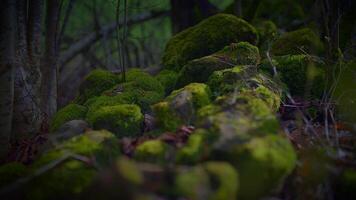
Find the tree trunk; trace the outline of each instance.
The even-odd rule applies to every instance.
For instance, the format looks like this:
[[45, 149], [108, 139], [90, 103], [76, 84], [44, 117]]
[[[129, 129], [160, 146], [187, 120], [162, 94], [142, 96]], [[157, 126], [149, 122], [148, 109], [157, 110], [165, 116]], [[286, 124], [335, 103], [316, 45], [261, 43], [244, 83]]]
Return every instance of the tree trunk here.
[[216, 13], [218, 11], [217, 10], [214, 5], [210, 4], [208, 0], [171, 0], [171, 15], [172, 27], [173, 33], [177, 33], [187, 28], [196, 24], [201, 21], [201, 20], [210, 16]]
[[57, 64], [58, 50], [57, 46], [58, 20], [60, 5], [60, 0], [48, 0], [47, 3], [46, 24], [45, 43], [45, 51], [42, 58], [41, 63], [42, 80], [41, 87], [41, 108], [43, 115], [43, 123], [48, 123], [50, 118], [54, 115], [57, 109]]
[[14, 71], [16, 64], [15, 56], [16, 32], [16, 7], [15, 3], [11, 0], [4, 0], [0, 6], [0, 131], [0, 159], [2, 159], [7, 155], [10, 145], [9, 141], [10, 141], [12, 129], [12, 121], [14, 89]]

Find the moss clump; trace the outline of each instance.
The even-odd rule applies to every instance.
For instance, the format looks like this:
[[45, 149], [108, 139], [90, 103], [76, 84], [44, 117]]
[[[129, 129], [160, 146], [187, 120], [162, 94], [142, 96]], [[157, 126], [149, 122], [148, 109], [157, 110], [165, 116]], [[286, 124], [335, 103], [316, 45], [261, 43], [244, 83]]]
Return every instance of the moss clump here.
[[50, 127], [50, 131], [53, 132], [57, 130], [60, 126], [69, 121], [74, 120], [81, 119], [85, 119], [85, 116], [87, 112], [87, 108], [84, 106], [79, 105], [75, 104], [68, 104], [68, 105], [61, 109], [56, 113], [51, 121]]
[[238, 199], [258, 199], [266, 195], [281, 184], [285, 177], [291, 173], [296, 163], [296, 155], [289, 141], [277, 135], [270, 135], [260, 138], [255, 138], [244, 144], [238, 143], [234, 145], [226, 146], [224, 148], [216, 149], [214, 156], [218, 159], [227, 160], [235, 166], [239, 172], [240, 178], [240, 191], [238, 194]]
[[287, 27], [287, 28], [292, 26], [303, 21], [305, 17], [305, 14], [302, 7], [299, 3], [298, 1], [292, 0], [261, 0], [263, 1], [259, 1], [259, 3], [255, 12], [254, 19], [256, 20], [261, 19], [270, 20], [274, 22], [280, 27]]
[[81, 104], [85, 102], [87, 100], [91, 98], [96, 96], [100, 96], [102, 92], [109, 89], [120, 82], [121, 81], [120, 77], [108, 71], [102, 70], [98, 69], [100, 70], [94, 70], [89, 74], [85, 77], [84, 81], [81, 83], [79, 91], [79, 95], [76, 99], [75, 102]]
[[[281, 81], [286, 84], [291, 94], [302, 97], [320, 97], [324, 90], [325, 77], [325, 73], [323, 63], [319, 58], [311, 56], [305, 55], [288, 55], [286, 56], [275, 57], [273, 63], [276, 68], [278, 74]], [[272, 66], [268, 60], [265, 60], [260, 67], [264, 70], [271, 70]]]
[[143, 175], [139, 169], [138, 168], [135, 162], [126, 158], [122, 157], [116, 163], [116, 168], [117, 170], [125, 181], [131, 184], [137, 185], [141, 185], [143, 183], [144, 179]]
[[187, 144], [185, 146], [178, 150], [176, 157], [176, 161], [179, 163], [184, 164], [195, 164], [199, 162], [204, 155], [206, 137], [204, 133], [195, 133], [189, 137]]
[[218, 14], [216, 15], [204, 20], [200, 23], [179, 33], [171, 38], [167, 45], [164, 53], [162, 62], [165, 68], [177, 71], [181, 69], [188, 61], [205, 56], [206, 56], [218, 51], [228, 44], [235, 42], [246, 41], [256, 45], [258, 41], [257, 31], [247, 22], [232, 15], [226, 14]]
[[190, 124], [194, 123], [196, 111], [200, 108], [210, 103], [210, 99], [211, 93], [209, 88], [207, 85], [199, 83], [192, 83], [181, 89], [173, 91], [164, 101], [159, 103], [152, 106], [154, 112], [158, 123], [163, 130], [174, 131], [180, 126], [186, 124]]
[[158, 93], [162, 95], [164, 95], [164, 88], [158, 80], [152, 76], [147, 73], [142, 71], [143, 70], [136, 69], [132, 69], [127, 72], [126, 83], [125, 83], [127, 87], [135, 88], [139, 88], [146, 91], [153, 91]]
[[165, 89], [165, 94], [169, 94], [174, 88], [176, 84], [178, 76], [178, 73], [174, 71], [170, 70], [162, 70], [163, 71], [159, 71], [161, 72], [154, 77], [161, 83], [161, 84]]
[[26, 166], [25, 167], [22, 163], [12, 162], [13, 163], [8, 163], [1, 166], [0, 167], [0, 188], [6, 187], [5, 186], [15, 182], [16, 181], [20, 178], [22, 178], [28, 175], [29, 173], [29, 171]]
[[259, 43], [259, 47], [263, 50], [267, 50], [269, 46], [276, 38], [278, 33], [278, 29], [274, 22], [273, 22], [269, 20], [257, 20], [253, 23], [257, 30], [259, 35], [260, 40]]
[[231, 68], [236, 65], [257, 65], [260, 61], [260, 57], [258, 48], [252, 45], [247, 42], [241, 42], [239, 43], [233, 43], [219, 51], [209, 56], [204, 57], [190, 61], [187, 65], [184, 66], [179, 75], [177, 83], [178, 87], [186, 85], [190, 83], [195, 82], [203, 83], [208, 81], [209, 77], [214, 71], [226, 69]]
[[214, 190], [209, 199], [213, 200], [217, 200], [236, 199], [237, 197], [238, 192], [239, 188], [239, 181], [238, 177], [239, 177], [237, 172], [234, 168], [233, 166], [226, 162], [207, 162], [203, 164], [203, 166], [208, 173], [210, 177], [211, 185], [215, 185]]
[[133, 137], [138, 135], [141, 131], [141, 125], [143, 121], [143, 116], [139, 107], [135, 105], [125, 104], [120, 105], [99, 107], [100, 108], [90, 113], [90, 115], [87, 115], [87, 121], [92, 124], [95, 129], [106, 129], [115, 133], [119, 137]]
[[146, 141], [138, 146], [137, 147], [134, 154], [134, 158], [140, 161], [155, 163], [164, 163], [166, 157], [168, 146], [168, 145], [163, 142], [159, 140], [148, 140], [150, 141]]
[[303, 28], [305, 29], [301, 29], [294, 31], [285, 33], [273, 43], [271, 51], [273, 55], [279, 56], [284, 55], [288, 55], [288, 54], [292, 55], [301, 54], [308, 54], [317, 55], [323, 52], [324, 47], [322, 42], [321, 41], [319, 36], [315, 34], [312, 30], [308, 28]]
[[30, 199], [37, 199], [62, 198], [77, 197], [80, 193], [92, 183], [97, 172], [97, 170], [92, 166], [82, 161], [73, 158], [68, 155], [79, 155], [94, 159], [99, 167], [108, 166], [116, 157], [120, 155], [120, 150], [117, 139], [112, 133], [105, 131], [92, 131], [80, 136], [75, 137], [46, 153], [37, 160], [34, 164], [30, 166], [32, 171], [36, 171], [42, 167], [59, 160], [64, 159], [62, 162], [55, 167], [50, 169], [43, 174], [30, 181], [25, 187], [26, 197]]

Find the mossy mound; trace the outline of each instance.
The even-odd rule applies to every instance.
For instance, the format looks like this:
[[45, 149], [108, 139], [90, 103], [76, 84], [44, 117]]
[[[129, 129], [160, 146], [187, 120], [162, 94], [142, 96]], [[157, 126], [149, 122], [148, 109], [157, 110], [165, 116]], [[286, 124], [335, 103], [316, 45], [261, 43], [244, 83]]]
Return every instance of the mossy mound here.
[[276, 84], [267, 76], [261, 73], [257, 73], [257, 68], [252, 66], [237, 66], [230, 69], [215, 71], [210, 77], [208, 83], [214, 95], [215, 96], [219, 96], [233, 93], [238, 94], [242, 92], [251, 91], [258, 98], [264, 100], [271, 109], [271, 110], [276, 111], [279, 109], [281, 99], [280, 87]]
[[182, 148], [177, 151], [176, 160], [177, 163], [182, 164], [195, 164], [199, 162], [204, 156], [207, 150], [206, 143], [206, 137], [207, 137], [206, 133], [200, 131], [200, 132], [201, 133], [197, 132], [190, 136], [186, 144]]
[[96, 96], [100, 96], [102, 92], [109, 89], [120, 82], [121, 82], [121, 78], [117, 75], [105, 70], [97, 69], [99, 70], [94, 70], [86, 76], [80, 86], [79, 92], [79, 96], [75, 99], [75, 103], [83, 104], [85, 101], [91, 98]]
[[15, 162], [11, 162], [13, 163], [8, 163], [1, 166], [0, 167], [0, 188], [2, 188], [11, 183], [13, 183], [18, 180], [18, 179], [26, 176], [29, 174], [29, 170], [26, 166], [21, 163]]
[[264, 137], [252, 139], [244, 144], [238, 143], [226, 145], [214, 150], [213, 157], [220, 160], [226, 160], [233, 164], [237, 169], [239, 173], [240, 187], [240, 191], [238, 194], [238, 199], [258, 199], [266, 195], [281, 184], [282, 184], [286, 176], [289, 175], [294, 168], [296, 163], [296, 155], [290, 142], [282, 137], [277, 135], [269, 135]]
[[139, 69], [132, 69], [128, 71], [126, 75], [126, 83], [124, 84], [128, 84], [132, 86], [131, 87], [139, 88], [146, 91], [153, 91], [158, 93], [159, 94], [164, 95], [164, 88], [160, 82], [155, 78], [149, 74]]
[[269, 47], [272, 43], [277, 37], [278, 33], [278, 29], [274, 22], [269, 20], [257, 20], [253, 22], [253, 24], [258, 32], [259, 38], [260, 38], [259, 42], [259, 46], [261, 49], [262, 50], [268, 50]]
[[238, 174], [234, 168], [228, 163], [222, 162], [207, 162], [188, 169], [184, 169], [177, 172], [178, 173], [175, 180], [175, 186], [178, 196], [187, 198], [193, 200], [205, 199], [214, 200], [232, 199], [236, 199], [238, 191], [239, 185]]
[[141, 126], [143, 122], [143, 116], [140, 109], [137, 105], [129, 104], [121, 104], [123, 105], [109, 106], [105, 106], [93, 111], [93, 112], [88, 113], [87, 117], [87, 121], [92, 124], [94, 129], [106, 129], [115, 133], [119, 137], [133, 137], [139, 135], [141, 132]]
[[173, 91], [164, 101], [154, 105], [152, 108], [154, 112], [157, 119], [158, 123], [164, 130], [175, 131], [180, 125], [187, 124], [192, 124], [195, 119], [195, 114], [198, 109], [210, 103], [211, 93], [209, 88], [207, 85], [200, 83], [191, 83], [183, 88]]
[[209, 55], [220, 50], [225, 46], [231, 43], [245, 41], [249, 42], [252, 44], [257, 44], [258, 38], [257, 32], [254, 27], [245, 21], [229, 14], [218, 14], [204, 20], [198, 24], [179, 33], [170, 39], [167, 45], [164, 53], [162, 62], [165, 68], [168, 69], [178, 71], [191, 60]]
[[[325, 85], [325, 69], [323, 61], [317, 57], [305, 55], [289, 55], [285, 56], [274, 57], [272, 61], [275, 68], [276, 66], [277, 73], [282, 82], [285, 83], [289, 91], [293, 95], [302, 97], [311, 98], [320, 97], [323, 93]], [[261, 70], [269, 71], [269, 73], [273, 73], [273, 67], [270, 62], [271, 61], [265, 59], [260, 66]]]
[[146, 141], [138, 146], [137, 147], [134, 154], [134, 158], [137, 160], [146, 162], [155, 163], [161, 163], [161, 164], [165, 162], [166, 154], [167, 156], [168, 145], [163, 142], [164, 141], [156, 140], [148, 140], [150, 141]]
[[170, 70], [161, 70], [155, 77], [161, 84], [164, 88], [165, 90], [165, 94], [168, 94], [173, 91], [177, 81], [178, 77], [178, 73], [174, 71]]
[[298, 1], [294, 0], [261, 0], [263, 1], [259, 1], [254, 17], [255, 20], [261, 19], [270, 20], [277, 24], [279, 28], [280, 27], [288, 27], [297, 25], [301, 23], [305, 18], [305, 14], [302, 7], [299, 3]]
[[304, 29], [300, 29], [290, 32], [288, 32], [284, 34], [274, 42], [272, 46], [271, 53], [276, 56], [287, 55], [305, 54], [318, 55], [323, 52], [324, 48], [323, 44], [321, 41], [319, 36], [312, 30], [308, 28], [302, 28]]
[[[120, 155], [120, 149], [118, 145], [118, 141], [112, 133], [105, 131], [92, 131], [82, 135], [71, 139], [65, 142], [56, 148], [46, 153], [30, 167], [34, 173], [35, 172], [45, 166], [60, 162], [54, 167], [50, 168], [44, 173], [30, 181], [25, 187], [26, 189], [25, 194], [28, 199], [47, 199], [55, 197], [60, 199], [78, 196], [84, 189], [90, 185], [97, 173], [96, 167], [101, 167], [110, 165], [115, 158]], [[95, 161], [95, 165], [88, 164], [85, 159], [91, 160], [93, 157]], [[83, 155], [82, 160], [79, 158]]]
[[88, 110], [85, 106], [83, 106], [76, 104], [68, 104], [68, 105], [58, 111], [53, 117], [50, 124], [50, 131], [53, 132], [57, 130], [60, 126], [67, 122], [72, 120], [85, 119], [86, 114]]
[[260, 61], [260, 57], [258, 48], [252, 45], [247, 42], [242, 42], [238, 43], [233, 43], [219, 51], [209, 56], [207, 56], [197, 59], [191, 61], [180, 71], [177, 83], [177, 88], [188, 84], [194, 82], [204, 83], [204, 82], [208, 81], [209, 76], [215, 71], [224, 69], [231, 68], [236, 65], [257, 65]]

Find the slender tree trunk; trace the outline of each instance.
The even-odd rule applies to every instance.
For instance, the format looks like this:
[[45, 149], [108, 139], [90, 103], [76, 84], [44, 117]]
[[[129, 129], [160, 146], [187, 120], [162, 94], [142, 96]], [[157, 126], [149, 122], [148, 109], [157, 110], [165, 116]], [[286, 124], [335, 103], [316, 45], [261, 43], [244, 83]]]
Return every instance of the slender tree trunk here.
[[207, 0], [170, 0], [171, 4], [171, 13], [172, 27], [173, 33], [177, 33], [187, 28], [196, 24], [203, 19], [212, 15], [216, 13], [217, 9]]
[[58, 49], [57, 45], [58, 21], [60, 6], [60, 0], [47, 0], [46, 22], [45, 45], [45, 50], [41, 62], [42, 81], [41, 86], [41, 108], [43, 115], [43, 123], [48, 123], [51, 117], [53, 116], [57, 109], [57, 65]]
[[0, 6], [0, 131], [0, 159], [4, 158], [8, 152], [10, 144], [9, 143], [11, 137], [12, 127], [13, 100], [14, 96], [14, 71], [16, 64], [15, 55], [16, 33], [16, 5], [14, 1], [10, 0], [3, 0]]

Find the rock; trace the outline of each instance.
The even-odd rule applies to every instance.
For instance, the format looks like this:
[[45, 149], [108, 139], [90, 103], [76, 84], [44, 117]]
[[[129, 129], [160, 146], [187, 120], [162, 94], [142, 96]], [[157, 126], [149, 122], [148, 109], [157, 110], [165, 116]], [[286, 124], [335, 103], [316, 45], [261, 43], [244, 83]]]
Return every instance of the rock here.
[[254, 20], [258, 20], [261, 19], [270, 20], [277, 24], [279, 28], [280, 27], [292, 28], [302, 23], [305, 18], [305, 12], [304, 14], [303, 8], [299, 3], [299, 1], [293, 0], [273, 0], [275, 1], [267, 0], [263, 0], [258, 3], [256, 11], [255, 10]]
[[50, 124], [50, 132], [52, 132], [56, 131], [64, 124], [72, 120], [78, 120], [85, 119], [86, 114], [88, 109], [84, 106], [83, 106], [76, 104], [68, 104], [68, 105], [58, 111], [53, 117]]
[[174, 90], [178, 76], [178, 73], [174, 71], [170, 70], [161, 70], [155, 77], [161, 84], [165, 89], [165, 94], [168, 94]]
[[242, 42], [238, 43], [233, 43], [219, 51], [211, 55], [190, 61], [188, 64], [183, 67], [179, 74], [177, 82], [177, 87], [181, 87], [193, 82], [204, 83], [208, 80], [209, 76], [215, 71], [234, 67], [236, 65], [257, 65], [260, 61], [260, 57], [258, 48], [252, 45], [247, 42]]
[[168, 145], [163, 142], [164, 141], [156, 140], [148, 140], [137, 146], [137, 147], [134, 153], [134, 158], [139, 161], [141, 161], [160, 164], [158, 163], [165, 163], [168, 149]]
[[29, 167], [33, 173], [43, 170], [43, 173], [39, 174], [24, 185], [25, 196], [29, 199], [47, 199], [51, 198], [62, 199], [72, 198], [76, 199], [93, 181], [97, 173], [97, 167], [101, 168], [110, 165], [120, 154], [120, 149], [118, 145], [118, 141], [112, 133], [105, 131], [92, 131], [73, 138], [63, 143], [59, 146], [43, 155]]
[[281, 100], [281, 88], [275, 83], [267, 76], [261, 73], [257, 73], [257, 68], [252, 66], [237, 66], [233, 68], [217, 71], [216, 71], [211, 75], [209, 79], [208, 84], [212, 91], [215, 96], [220, 96], [228, 94], [232, 94], [237, 95], [242, 92], [248, 91], [252, 91], [256, 98], [262, 99], [273, 111], [277, 111], [279, 108]]
[[199, 83], [192, 83], [181, 89], [173, 91], [164, 101], [154, 105], [152, 108], [158, 123], [164, 130], [174, 131], [180, 126], [185, 124], [188, 125], [193, 123], [195, 119], [195, 114], [198, 109], [210, 103], [210, 99], [211, 93], [209, 88], [207, 85]]
[[[286, 84], [287, 88], [291, 94], [296, 96], [310, 98], [320, 97], [323, 93], [325, 85], [325, 67], [323, 62], [317, 57], [305, 55], [287, 55], [285, 56], [274, 57], [272, 61], [273, 64], [281, 81]], [[267, 59], [261, 62], [260, 68], [265, 71], [272, 71], [273, 66], [271, 64]]]
[[258, 41], [257, 31], [247, 22], [232, 15], [226, 14], [218, 14], [204, 20], [198, 24], [177, 34], [170, 39], [166, 47], [163, 57], [162, 62], [165, 68], [171, 70], [178, 71], [191, 60], [209, 55], [220, 50], [225, 46], [235, 42], [247, 41], [255, 45]]
[[86, 76], [80, 86], [79, 92], [79, 96], [75, 99], [75, 103], [77, 103], [81, 104], [88, 100], [89, 99], [96, 96], [100, 96], [102, 92], [109, 89], [120, 82], [122, 82], [121, 81], [120, 77], [108, 71], [98, 69], [100, 70], [94, 70]]
[[254, 138], [247, 142], [243, 143], [237, 143], [226, 146], [222, 148], [214, 149], [213, 156], [216, 159], [229, 161], [239, 172], [240, 188], [238, 195], [238, 199], [259, 199], [278, 187], [291, 172], [294, 168], [296, 163], [296, 155], [290, 142], [282, 137], [277, 135], [267, 135], [267, 136]]
[[289, 55], [309, 54], [313, 55], [317, 55], [321, 54], [324, 50], [324, 46], [320, 39], [320, 37], [312, 30], [308, 28], [302, 28], [304, 29], [300, 29], [290, 32], [288, 32], [284, 34], [274, 42], [272, 46], [271, 53], [276, 56]]
[[131, 104], [120, 104], [122, 105], [100, 107], [100, 108], [92, 112], [87, 114], [87, 121], [92, 125], [94, 129], [106, 129], [115, 133], [119, 138], [124, 137], [135, 137], [141, 133], [141, 127], [144, 119], [140, 109], [137, 105]]

